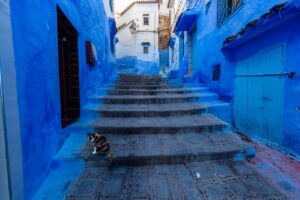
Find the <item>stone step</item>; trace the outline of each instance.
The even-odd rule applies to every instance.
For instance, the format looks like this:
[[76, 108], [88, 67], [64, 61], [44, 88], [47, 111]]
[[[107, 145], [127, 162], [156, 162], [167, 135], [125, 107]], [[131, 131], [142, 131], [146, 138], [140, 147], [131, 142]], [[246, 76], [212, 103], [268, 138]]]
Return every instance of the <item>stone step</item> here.
[[[168, 134], [129, 134], [106, 135], [107, 138], [111, 146], [111, 150], [114, 160], [113, 165], [145, 165], [168, 164], [177, 164], [200, 161], [228, 159], [237, 159], [241, 160], [255, 156], [255, 149], [251, 146], [244, 142], [237, 136], [230, 132], [202, 132], [204, 133]], [[95, 155], [91, 154], [92, 150], [91, 144], [87, 143], [81, 155], [86, 160], [94, 163], [98, 161], [101, 163], [103, 162], [103, 156]]]
[[155, 104], [172, 103], [193, 102], [197, 102], [202, 96], [203, 98], [207, 95], [203, 94], [204, 95], [196, 94], [169, 94], [165, 95], [121, 95], [101, 96], [93, 96], [89, 99], [93, 102], [101, 102], [105, 104]]
[[142, 80], [134, 79], [130, 80], [132, 79], [124, 80], [120, 79], [115, 81], [116, 84], [125, 85], [153, 85], [166, 84], [168, 83], [164, 80], [160, 79], [155, 80], [157, 79]]
[[143, 134], [176, 133], [185, 133], [192, 132], [211, 131], [209, 132], [217, 131], [221, 131], [226, 129], [228, 123], [226, 123], [210, 114], [204, 114], [202, 115], [197, 115], [174, 117], [153, 117], [121, 118], [102, 118], [92, 123], [90, 126], [96, 130], [102, 133], [109, 134]]
[[133, 74], [119, 74], [119, 78], [131, 78], [135, 79], [133, 78], [140, 79], [150, 79], [157, 78], [161, 78], [161, 76], [159, 75], [149, 75]]
[[100, 108], [92, 109], [96, 112], [99, 112], [101, 117], [160, 117], [177, 116], [203, 114], [206, 110], [206, 106], [202, 104], [194, 103], [177, 103], [175, 104], [112, 104], [103, 104]]
[[127, 89], [148, 90], [153, 90], [168, 89], [185, 88], [200, 88], [204, 87], [208, 89], [207, 87], [201, 84], [197, 84], [189, 85], [181, 84], [171, 85], [167, 83], [155, 84], [150, 85], [134, 84], [122, 84], [122, 85], [115, 83], [111, 84], [105, 84], [103, 89]]
[[112, 84], [110, 88], [121, 89], [136, 89], [151, 90], [164, 89], [169, 88], [171, 87], [167, 84], [162, 84], [148, 85], [144, 85], [140, 84], [134, 85], [135, 84], [124, 85], [114, 84], [113, 86]]
[[193, 93], [208, 92], [208, 88], [204, 87], [197, 87], [193, 88], [171, 88], [154, 90], [136, 89], [111, 89], [108, 91], [108, 95], [150, 95], [169, 94], [180, 94]]

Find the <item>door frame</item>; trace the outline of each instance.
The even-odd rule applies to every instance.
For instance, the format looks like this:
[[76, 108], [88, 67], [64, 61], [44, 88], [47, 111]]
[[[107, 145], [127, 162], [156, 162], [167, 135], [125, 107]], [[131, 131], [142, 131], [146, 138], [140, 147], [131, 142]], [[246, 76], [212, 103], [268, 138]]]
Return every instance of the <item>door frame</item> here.
[[78, 39], [79, 34], [76, 28], [58, 5], [56, 5], [57, 17], [57, 24], [58, 46], [58, 52], [59, 74], [60, 97], [61, 111], [61, 124], [62, 128], [64, 128], [79, 120], [80, 116], [80, 81], [79, 74], [80, 76], [79, 61], [79, 47], [78, 49], [79, 37]]
[[[236, 104], [236, 90], [237, 86], [236, 84], [237, 78], [239, 78], [236, 73], [238, 63], [246, 60], [256, 55], [263, 54], [261, 53], [267, 52], [280, 47], [282, 48], [282, 52], [281, 69], [280, 69], [283, 74], [285, 70], [286, 48], [286, 44], [285, 42], [281, 42], [274, 45], [266, 48], [256, 52], [256, 53], [243, 59], [236, 62], [235, 71], [234, 89], [233, 110], [233, 120], [235, 128], [243, 133], [247, 135], [253, 136], [254, 135], [248, 133], [243, 130], [240, 130], [240, 128], [245, 128], [243, 127], [238, 128], [236, 125], [236, 119], [237, 115], [235, 106]], [[279, 126], [280, 130], [280, 136], [282, 138], [278, 141], [271, 141], [267, 139], [269, 138], [265, 138], [263, 133], [255, 135], [256, 136], [267, 140], [271, 142], [274, 142], [279, 144], [282, 142], [283, 132], [283, 128], [282, 130], [283, 125], [283, 121], [282, 119]], [[247, 110], [247, 125], [246, 129], [247, 129], [249, 125], [248, 118], [248, 108], [249, 110], [248, 101], [248, 96], [249, 90], [248, 92], [249, 85], [248, 87], [249, 81], [247, 76], [247, 100], [246, 104]], [[281, 98], [280, 103], [280, 113], [279, 113], [282, 117], [283, 111], [283, 103], [284, 101], [283, 94], [279, 97]], [[281, 86], [281, 90], [284, 92], [283, 90], [285, 85], [285, 81], [283, 80], [282, 79]], [[262, 112], [262, 117], [261, 115], [262, 121], [263, 119], [263, 110]], [[269, 75], [264, 72], [260, 74], [262, 74]], [[277, 74], [277, 72], [275, 73], [270, 73], [270, 75], [273, 74]], [[260, 92], [263, 92], [263, 85], [261, 89], [262, 91]], [[247, 74], [244, 75], [250, 74], [248, 74], [248, 68], [247, 70]], [[262, 122], [262, 127], [263, 125], [263, 121]], [[284, 79], [284, 77], [281, 78]]]

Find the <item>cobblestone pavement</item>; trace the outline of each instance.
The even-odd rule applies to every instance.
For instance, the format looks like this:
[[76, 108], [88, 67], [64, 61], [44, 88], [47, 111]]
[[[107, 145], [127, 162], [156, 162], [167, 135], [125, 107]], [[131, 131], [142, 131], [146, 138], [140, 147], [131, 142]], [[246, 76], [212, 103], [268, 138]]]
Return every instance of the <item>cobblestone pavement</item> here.
[[92, 200], [105, 199], [109, 200], [132, 199], [153, 199], [157, 200], [176, 199], [180, 200], [187, 199], [222, 200], [220, 199], [237, 200], [248, 200], [252, 199], [271, 200], [285, 200], [288, 198], [281, 194], [278, 190], [271, 186], [268, 181], [242, 162], [235, 161], [210, 161], [208, 162], [195, 162], [186, 164], [172, 165], [163, 165], [136, 167], [98, 167], [100, 166], [86, 168], [82, 175], [73, 186], [69, 194], [65, 199], [72, 200]]

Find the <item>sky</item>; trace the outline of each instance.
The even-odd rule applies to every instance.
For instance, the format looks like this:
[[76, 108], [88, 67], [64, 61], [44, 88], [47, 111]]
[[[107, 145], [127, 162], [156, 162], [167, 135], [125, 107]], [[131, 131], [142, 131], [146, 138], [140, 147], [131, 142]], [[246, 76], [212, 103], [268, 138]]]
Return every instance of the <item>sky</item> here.
[[135, 0], [114, 0], [115, 8], [116, 12], [118, 12], [118, 13], [123, 11], [130, 3], [134, 1]]

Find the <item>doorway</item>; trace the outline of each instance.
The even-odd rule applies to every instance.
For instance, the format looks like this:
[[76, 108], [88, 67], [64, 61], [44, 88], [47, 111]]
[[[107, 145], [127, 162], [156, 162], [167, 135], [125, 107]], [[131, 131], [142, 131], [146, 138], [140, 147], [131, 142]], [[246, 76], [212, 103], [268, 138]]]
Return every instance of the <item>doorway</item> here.
[[61, 112], [61, 122], [63, 128], [78, 120], [80, 116], [80, 104], [79, 81], [79, 74], [78, 41], [78, 32], [59, 7], [57, 5], [57, 12], [58, 34], [58, 42], [59, 64], [60, 88]]
[[197, 55], [196, 55], [197, 37], [197, 28], [195, 25], [189, 33], [188, 38], [188, 76], [192, 76], [193, 70], [194, 67], [195, 69]]
[[283, 44], [263, 51], [242, 61], [238, 62], [236, 69], [234, 104], [234, 114], [235, 126], [241, 131], [247, 134], [260, 137], [275, 143], [280, 144], [282, 137], [282, 112], [283, 78], [281, 74], [283, 73]]

